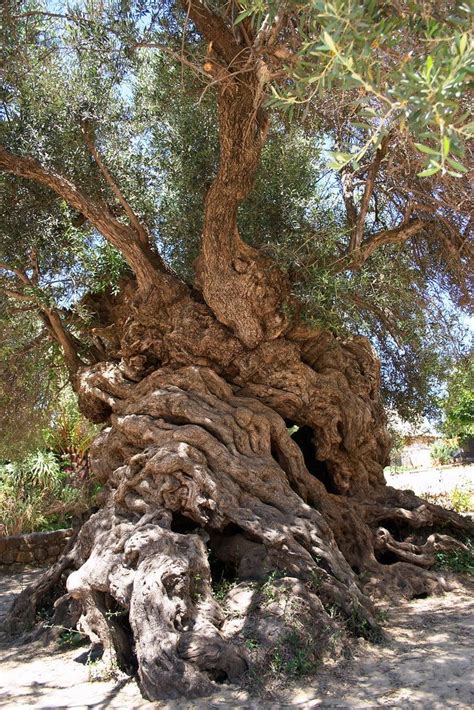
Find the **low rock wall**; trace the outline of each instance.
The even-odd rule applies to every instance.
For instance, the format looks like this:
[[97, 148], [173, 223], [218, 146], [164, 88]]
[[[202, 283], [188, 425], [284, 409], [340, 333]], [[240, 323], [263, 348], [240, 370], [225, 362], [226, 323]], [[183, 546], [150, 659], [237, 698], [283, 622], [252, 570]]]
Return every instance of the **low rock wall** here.
[[73, 534], [73, 528], [44, 532], [38, 532], [20, 535], [10, 536], [0, 536], [0, 565], [8, 565], [17, 563], [42, 565], [51, 563], [56, 561]]

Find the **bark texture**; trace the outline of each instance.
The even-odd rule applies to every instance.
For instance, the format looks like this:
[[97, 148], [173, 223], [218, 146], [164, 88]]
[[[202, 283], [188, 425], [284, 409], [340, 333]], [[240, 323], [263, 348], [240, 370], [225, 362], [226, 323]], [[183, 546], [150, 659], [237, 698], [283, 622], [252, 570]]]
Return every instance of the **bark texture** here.
[[83, 410], [106, 425], [91, 449], [92, 468], [108, 489], [106, 505], [83, 525], [74, 547], [35, 588], [19, 596], [7, 622], [13, 632], [32, 621], [36, 607], [61, 577], [66, 578], [67, 593], [60, 606], [71, 600], [81, 610], [77, 628], [103, 649], [103, 664], [137, 672], [147, 699], [208, 695], [216, 683], [264, 673], [279, 657], [282, 671], [291, 669], [304, 652], [310, 669], [325, 656], [341, 653], [343, 627], [375, 639], [380, 634], [371, 601], [374, 594], [414, 596], [442, 589], [446, 581], [432, 570], [436, 551], [463, 546], [457, 538], [469, 530], [465, 519], [386, 486], [382, 475], [390, 446], [378, 393], [379, 365], [366, 339], [341, 341], [328, 333], [299, 328], [250, 348], [214, 317], [210, 308], [187, 293], [164, 308], [162, 296], [144, 295], [130, 281], [120, 298], [95, 302], [96, 320], [94, 335], [108, 359], [78, 372], [78, 386]]

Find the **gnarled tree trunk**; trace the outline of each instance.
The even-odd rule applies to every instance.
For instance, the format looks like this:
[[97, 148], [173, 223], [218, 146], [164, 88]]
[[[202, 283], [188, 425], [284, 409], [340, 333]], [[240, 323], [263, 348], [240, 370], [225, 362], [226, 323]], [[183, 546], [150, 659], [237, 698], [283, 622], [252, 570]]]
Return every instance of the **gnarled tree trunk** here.
[[[216, 319], [209, 308], [189, 294], [163, 309], [161, 296], [137, 293], [132, 282], [124, 290], [124, 300], [102, 309], [102, 323], [93, 331], [108, 349], [109, 360], [78, 372], [78, 391], [84, 413], [108, 423], [92, 447], [92, 467], [107, 487], [107, 504], [84, 524], [73, 549], [47, 576], [34, 600], [37, 605], [54, 581], [68, 568], [67, 593], [82, 609], [78, 627], [104, 649], [104, 661], [138, 670], [141, 687], [149, 699], [211, 693], [214, 680], [238, 680], [255, 665], [268, 668], [276, 648], [290, 670], [300, 647], [312, 661], [337, 650], [334, 612], [370, 638], [379, 633], [371, 602], [373, 593], [412, 596], [435, 591], [443, 582], [430, 570], [436, 550], [462, 545], [454, 538], [469, 527], [461, 517], [386, 486], [383, 477], [389, 443], [378, 392], [378, 362], [364, 338], [341, 341], [327, 333], [296, 329], [250, 349]], [[29, 589], [15, 603], [8, 622], [13, 631], [32, 618], [32, 597]], [[216, 587], [224, 579], [233, 583], [224, 600]]]

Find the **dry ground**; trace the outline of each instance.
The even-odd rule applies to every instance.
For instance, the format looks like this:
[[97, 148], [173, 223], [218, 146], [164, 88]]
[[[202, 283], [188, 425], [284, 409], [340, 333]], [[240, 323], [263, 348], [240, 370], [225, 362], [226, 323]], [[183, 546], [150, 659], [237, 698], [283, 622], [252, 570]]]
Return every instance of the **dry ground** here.
[[433, 495], [448, 494], [455, 489], [467, 490], [474, 491], [474, 464], [464, 465], [437, 467], [408, 471], [400, 473], [390, 473], [388, 470], [384, 471], [387, 484], [399, 489], [406, 489], [413, 490], [416, 495], [422, 496], [425, 494]]
[[[322, 669], [315, 679], [288, 688], [273, 700], [251, 699], [247, 694], [225, 686], [216, 686], [216, 695], [206, 700], [149, 704], [142, 699], [135, 682], [131, 680], [90, 682], [95, 667], [84, 665], [88, 646], [66, 650], [42, 647], [38, 642], [25, 646], [10, 642], [0, 634], [0, 708], [19, 710], [25, 708], [92, 710], [120, 709], [127, 710], [159, 708], [199, 710], [209, 708], [374, 708], [381, 707], [443, 710], [447, 708], [465, 709], [474, 707], [472, 672], [474, 665], [474, 605], [473, 586], [466, 582], [458, 589], [443, 596], [404, 602], [390, 609], [386, 627], [386, 642], [376, 646], [361, 640], [354, 646], [353, 658], [344, 662], [334, 669]], [[4, 613], [14, 594], [38, 572], [24, 569], [0, 576], [0, 616]]]

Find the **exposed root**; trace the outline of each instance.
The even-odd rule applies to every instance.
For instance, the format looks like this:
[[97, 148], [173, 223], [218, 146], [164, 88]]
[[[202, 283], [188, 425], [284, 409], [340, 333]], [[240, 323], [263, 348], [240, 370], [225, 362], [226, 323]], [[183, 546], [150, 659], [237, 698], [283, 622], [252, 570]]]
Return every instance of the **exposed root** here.
[[[8, 614], [2, 625], [2, 630], [12, 634], [17, 634], [31, 629], [37, 620], [37, 611], [48, 602], [52, 607], [54, 600], [50, 597], [54, 595], [56, 600], [55, 605], [56, 611], [54, 623], [58, 623], [64, 614], [68, 616], [69, 612], [65, 610], [65, 600], [61, 587], [63, 575], [73, 565], [74, 557], [72, 551], [66, 551], [59, 560], [27, 587], [16, 597]], [[74, 623], [78, 620], [76, 616]]]
[[[125, 378], [117, 366], [99, 366], [83, 377], [86, 393], [109, 408], [111, 426], [100, 434], [92, 449], [93, 468], [108, 486], [108, 505], [84, 523], [73, 550], [45, 575], [29, 593], [19, 597], [8, 620], [9, 630], [18, 630], [22, 609], [31, 608], [21, 621], [32, 622], [37, 601], [68, 568], [67, 593], [83, 610], [77, 627], [103, 650], [103, 663], [138, 673], [144, 695], [150, 699], [201, 696], [211, 693], [216, 682], [234, 681], [269, 665], [290, 672], [296, 662], [311, 670], [325, 655], [341, 653], [342, 624], [371, 639], [380, 637], [370, 594], [417, 596], [444, 588], [443, 578], [431, 571], [437, 551], [462, 546], [453, 536], [468, 531], [469, 523], [455, 514], [425, 503], [411, 494], [379, 486], [372, 497], [346, 497], [329, 493], [305, 451], [292, 439], [282, 417], [257, 399], [239, 394], [211, 369], [194, 367], [156, 371], [136, 384]], [[215, 592], [217, 569], [234, 581], [226, 596]]]

